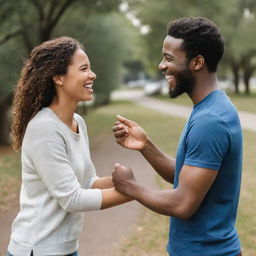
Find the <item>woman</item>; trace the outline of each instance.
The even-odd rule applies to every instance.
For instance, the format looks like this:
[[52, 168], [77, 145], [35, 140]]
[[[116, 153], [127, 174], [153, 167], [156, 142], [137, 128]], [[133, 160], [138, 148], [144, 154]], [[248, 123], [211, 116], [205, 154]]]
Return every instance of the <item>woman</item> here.
[[117, 192], [113, 187], [111, 176], [101, 178], [97, 177], [90, 156], [86, 126], [83, 119], [75, 112], [78, 102], [91, 100], [93, 93], [92, 85], [97, 76], [92, 72], [89, 60], [80, 43], [71, 38], [61, 37], [43, 43], [33, 49], [22, 71], [21, 76], [16, 87], [13, 105], [14, 115], [12, 126], [13, 145], [15, 150], [21, 149], [22, 175], [22, 183], [20, 197], [20, 211], [13, 223], [11, 237], [7, 254], [16, 256], [43, 255], [77, 255], [78, 243], [78, 237], [82, 227], [82, 211], [103, 209], [127, 202], [129, 198]]

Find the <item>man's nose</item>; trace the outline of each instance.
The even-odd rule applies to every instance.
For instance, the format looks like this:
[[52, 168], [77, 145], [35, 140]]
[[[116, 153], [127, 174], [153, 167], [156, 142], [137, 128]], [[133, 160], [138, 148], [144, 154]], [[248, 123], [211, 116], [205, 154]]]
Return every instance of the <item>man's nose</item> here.
[[166, 66], [163, 59], [159, 64], [159, 69], [162, 71], [166, 69]]

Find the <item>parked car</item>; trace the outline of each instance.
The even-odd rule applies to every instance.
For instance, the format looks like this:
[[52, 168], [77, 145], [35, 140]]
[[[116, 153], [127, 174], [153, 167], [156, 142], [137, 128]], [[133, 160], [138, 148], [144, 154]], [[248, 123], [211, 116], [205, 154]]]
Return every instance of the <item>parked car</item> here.
[[128, 82], [127, 85], [129, 87], [133, 88], [144, 87], [147, 82], [148, 81], [144, 79], [141, 79], [137, 80], [133, 80]]
[[146, 95], [152, 95], [167, 94], [168, 92], [168, 88], [166, 80], [159, 80], [157, 81], [152, 81], [147, 83], [144, 87], [145, 96]]
[[162, 86], [160, 82], [158, 81], [153, 81], [155, 82], [150, 82], [145, 85], [144, 88], [145, 95], [156, 95], [161, 94]]

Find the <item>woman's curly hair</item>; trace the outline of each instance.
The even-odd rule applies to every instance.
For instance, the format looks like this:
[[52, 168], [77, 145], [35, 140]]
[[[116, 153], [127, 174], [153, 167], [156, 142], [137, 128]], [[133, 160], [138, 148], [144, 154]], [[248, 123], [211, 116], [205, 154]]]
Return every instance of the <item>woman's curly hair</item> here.
[[27, 59], [21, 72], [21, 75], [15, 88], [12, 112], [13, 116], [11, 128], [11, 133], [13, 140], [13, 147], [16, 151], [21, 148], [22, 142], [28, 122], [36, 115], [38, 111], [45, 107], [49, 106], [56, 94], [55, 85], [53, 80], [53, 76], [58, 75], [66, 75], [68, 67], [71, 62], [74, 52], [79, 48], [83, 49], [82, 45], [79, 42], [72, 38], [66, 37], [60, 37], [55, 39], [47, 41], [34, 48], [30, 54], [29, 58]]

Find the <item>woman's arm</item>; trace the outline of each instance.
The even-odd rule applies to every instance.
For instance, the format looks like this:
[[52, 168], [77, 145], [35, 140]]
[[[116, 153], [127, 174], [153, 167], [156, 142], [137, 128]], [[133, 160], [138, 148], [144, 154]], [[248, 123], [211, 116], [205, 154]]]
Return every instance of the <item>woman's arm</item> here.
[[114, 188], [109, 188], [105, 189], [102, 189], [102, 202], [101, 209], [104, 209], [119, 205], [120, 205], [133, 200], [134, 199], [130, 197], [119, 192]]
[[92, 186], [93, 189], [97, 188], [100, 189], [113, 188], [114, 186], [112, 180], [112, 176], [106, 176], [104, 177], [103, 177], [96, 179]]
[[107, 177], [103, 177], [96, 180], [95, 181], [92, 186], [93, 189], [101, 189], [102, 193], [102, 202], [101, 209], [104, 209], [119, 205], [130, 201], [133, 200], [132, 198], [125, 195], [119, 192], [114, 188], [113, 187], [112, 176], [105, 176]]

